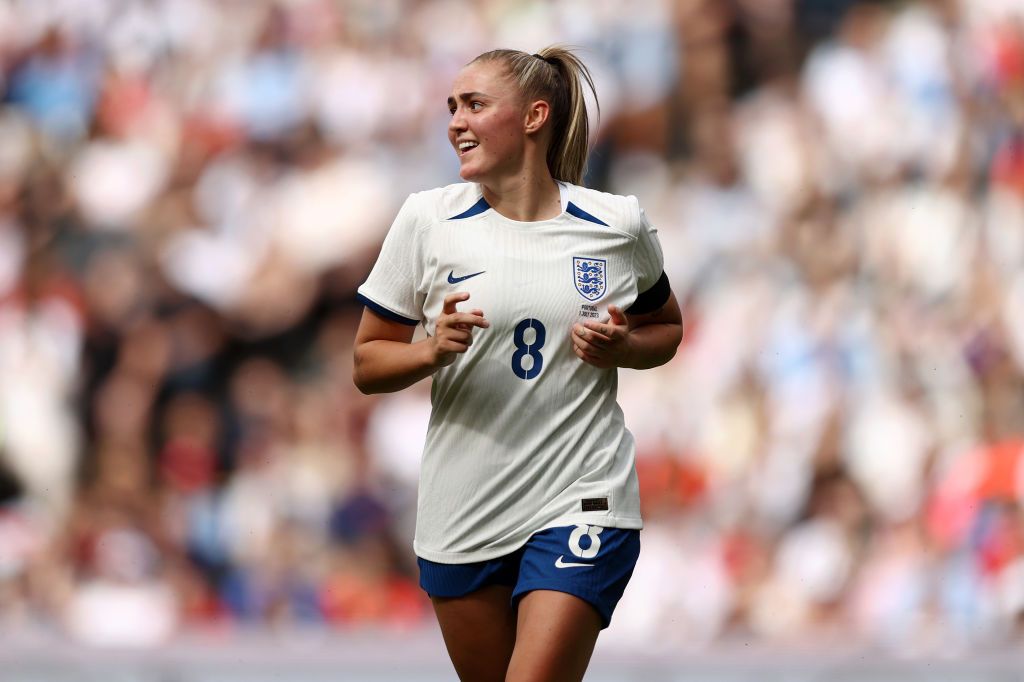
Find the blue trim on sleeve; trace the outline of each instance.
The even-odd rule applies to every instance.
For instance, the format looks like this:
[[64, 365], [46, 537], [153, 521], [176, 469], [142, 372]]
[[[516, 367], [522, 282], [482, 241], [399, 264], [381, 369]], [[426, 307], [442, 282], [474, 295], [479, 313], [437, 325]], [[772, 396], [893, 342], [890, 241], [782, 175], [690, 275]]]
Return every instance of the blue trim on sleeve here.
[[481, 196], [479, 200], [471, 207], [465, 211], [457, 215], [451, 217], [449, 220], [455, 220], [467, 218], [477, 215], [484, 212], [490, 208], [490, 207], [485, 198]]
[[592, 222], [601, 225], [608, 226], [608, 224], [583, 210], [570, 201], [566, 208], [566, 212], [578, 218]]
[[410, 326], [415, 326], [419, 324], [419, 320], [415, 320], [402, 316], [387, 309], [361, 294], [356, 294], [356, 299], [377, 314], [386, 319]]

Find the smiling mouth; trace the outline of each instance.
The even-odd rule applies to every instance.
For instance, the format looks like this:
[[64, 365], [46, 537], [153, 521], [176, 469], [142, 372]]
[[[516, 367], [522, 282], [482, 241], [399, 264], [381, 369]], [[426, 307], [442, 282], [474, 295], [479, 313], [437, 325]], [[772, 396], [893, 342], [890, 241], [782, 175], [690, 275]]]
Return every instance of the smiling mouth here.
[[463, 156], [479, 146], [478, 142], [465, 141], [458, 144], [458, 152], [459, 156]]

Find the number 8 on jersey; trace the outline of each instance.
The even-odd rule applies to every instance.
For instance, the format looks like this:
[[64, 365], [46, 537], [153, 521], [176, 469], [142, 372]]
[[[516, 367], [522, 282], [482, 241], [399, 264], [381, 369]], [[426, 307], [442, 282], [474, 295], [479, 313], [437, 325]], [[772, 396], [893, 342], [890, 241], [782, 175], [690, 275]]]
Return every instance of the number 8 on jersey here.
[[513, 355], [511, 364], [513, 373], [522, 380], [530, 380], [540, 375], [543, 365], [543, 357], [540, 352], [545, 342], [546, 332], [544, 325], [539, 320], [528, 318], [519, 322], [514, 331], [513, 340], [516, 350]]

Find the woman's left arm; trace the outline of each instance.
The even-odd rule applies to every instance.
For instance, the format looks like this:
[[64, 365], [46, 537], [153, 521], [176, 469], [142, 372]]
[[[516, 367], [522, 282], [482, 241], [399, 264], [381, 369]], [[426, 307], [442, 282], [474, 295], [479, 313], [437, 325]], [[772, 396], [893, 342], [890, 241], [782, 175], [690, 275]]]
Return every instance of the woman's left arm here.
[[574, 324], [572, 336], [574, 352], [585, 362], [599, 368], [622, 367], [641, 369], [656, 367], [666, 363], [674, 356], [683, 334], [681, 312], [674, 293], [670, 292], [668, 298], [659, 309], [641, 314], [629, 315], [613, 304], [608, 306], [609, 320], [605, 322], [586, 321]]

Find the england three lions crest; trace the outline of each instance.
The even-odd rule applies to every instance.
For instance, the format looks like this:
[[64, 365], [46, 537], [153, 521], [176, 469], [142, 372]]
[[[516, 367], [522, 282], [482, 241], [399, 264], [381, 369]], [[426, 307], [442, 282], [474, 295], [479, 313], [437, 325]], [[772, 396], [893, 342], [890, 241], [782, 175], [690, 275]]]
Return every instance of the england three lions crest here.
[[606, 290], [606, 260], [597, 258], [573, 257], [573, 264], [574, 280], [577, 291], [585, 298], [590, 301], [595, 301], [602, 297]]

